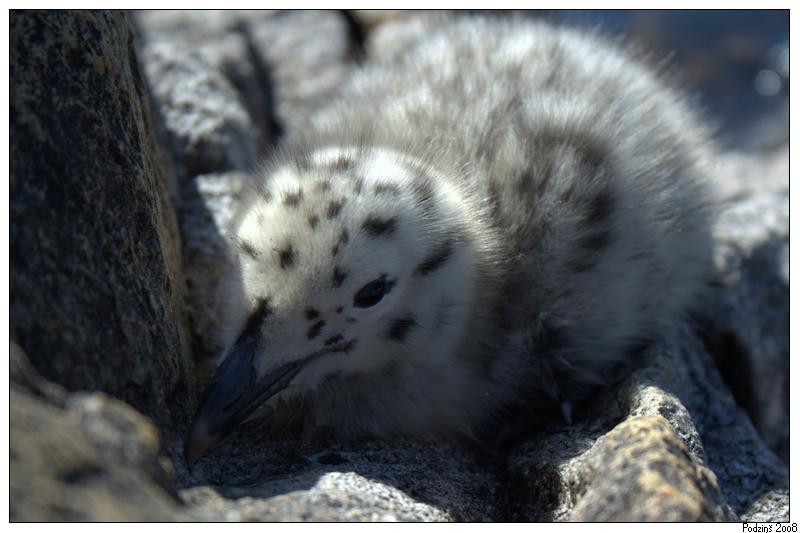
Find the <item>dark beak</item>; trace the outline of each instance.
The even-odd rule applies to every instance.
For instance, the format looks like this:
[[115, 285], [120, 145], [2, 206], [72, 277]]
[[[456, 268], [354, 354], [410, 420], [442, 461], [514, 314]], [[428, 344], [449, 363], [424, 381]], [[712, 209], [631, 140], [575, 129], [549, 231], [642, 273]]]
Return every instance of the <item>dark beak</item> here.
[[258, 380], [253, 363], [256, 345], [255, 336], [245, 334], [237, 342], [226, 359], [217, 371], [195, 415], [185, 450], [185, 456], [190, 466], [214, 447], [265, 401], [285, 388], [308, 360], [291, 362], [277, 368]]

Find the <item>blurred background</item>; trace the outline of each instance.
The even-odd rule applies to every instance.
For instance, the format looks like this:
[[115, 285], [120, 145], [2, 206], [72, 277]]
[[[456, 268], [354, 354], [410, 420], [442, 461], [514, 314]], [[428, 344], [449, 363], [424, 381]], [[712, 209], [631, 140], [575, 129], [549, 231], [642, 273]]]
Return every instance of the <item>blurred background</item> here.
[[592, 10], [588, 11], [551, 11], [548, 16], [573, 24], [593, 26], [598, 25], [607, 32], [633, 39], [656, 53], [663, 52], [680, 71], [691, 90], [695, 91], [700, 102], [712, 118], [719, 121], [721, 142], [728, 148], [746, 150], [776, 147], [788, 141], [789, 75], [789, 12], [784, 10], [690, 11], [609, 11]]

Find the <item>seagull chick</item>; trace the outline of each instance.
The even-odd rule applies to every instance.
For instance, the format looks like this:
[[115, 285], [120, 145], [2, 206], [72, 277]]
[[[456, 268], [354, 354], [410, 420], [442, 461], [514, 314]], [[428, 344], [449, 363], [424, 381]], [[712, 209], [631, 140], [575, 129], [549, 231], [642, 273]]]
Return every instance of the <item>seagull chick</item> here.
[[419, 438], [478, 437], [516, 408], [549, 404], [568, 408], [590, 386], [606, 383], [613, 369], [630, 358], [634, 349], [684, 319], [709, 273], [709, 218], [704, 180], [709, 138], [688, 104], [632, 54], [621, 50], [595, 35], [530, 21], [464, 18], [434, 30], [404, 54], [376, 59], [355, 75], [336, 101], [312, 118], [302, 134], [289, 139], [259, 174], [257, 191], [242, 210], [232, 247], [232, 268], [219, 293], [226, 311], [222, 320], [223, 360], [199, 408], [187, 442], [187, 461], [193, 463], [260, 407], [278, 417], [298, 417], [307, 431], [329, 431], [339, 438], [410, 436]]

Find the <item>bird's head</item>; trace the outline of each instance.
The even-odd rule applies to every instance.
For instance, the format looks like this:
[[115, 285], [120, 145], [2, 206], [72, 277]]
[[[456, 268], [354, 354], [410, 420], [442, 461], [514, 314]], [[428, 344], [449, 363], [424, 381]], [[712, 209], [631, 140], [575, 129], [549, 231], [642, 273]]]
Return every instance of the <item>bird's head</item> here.
[[244, 210], [231, 245], [238, 265], [222, 293], [227, 310], [223, 328], [224, 358], [197, 411], [185, 453], [192, 464], [269, 398], [313, 391], [325, 380], [379, 371], [391, 364], [413, 364], [421, 358], [440, 357], [453, 347], [470, 302], [474, 274], [470, 259], [475, 244], [461, 222], [464, 216], [459, 194], [399, 155], [382, 150], [326, 149], [289, 164], [275, 164], [265, 175], [253, 202]]

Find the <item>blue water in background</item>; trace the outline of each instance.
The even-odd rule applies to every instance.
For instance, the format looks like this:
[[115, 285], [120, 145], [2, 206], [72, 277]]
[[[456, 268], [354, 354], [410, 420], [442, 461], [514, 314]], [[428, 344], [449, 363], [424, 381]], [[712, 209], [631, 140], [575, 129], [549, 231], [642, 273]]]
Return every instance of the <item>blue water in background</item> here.
[[686, 87], [692, 96], [696, 97], [709, 118], [718, 126], [720, 140], [731, 148], [748, 149], [771, 148], [788, 140], [789, 76], [788, 58], [789, 34], [789, 14], [787, 10], [687, 11], [602, 11], [598, 10], [576, 11], [556, 11], [548, 12], [549, 17], [574, 25], [592, 27], [599, 26], [604, 32], [632, 39], [653, 53], [655, 58], [670, 58], [669, 64], [683, 75], [682, 87]]

